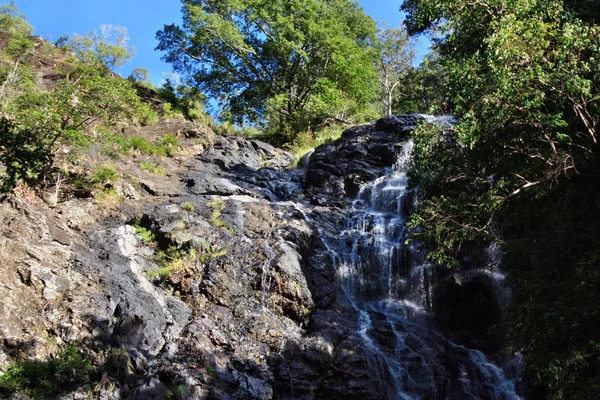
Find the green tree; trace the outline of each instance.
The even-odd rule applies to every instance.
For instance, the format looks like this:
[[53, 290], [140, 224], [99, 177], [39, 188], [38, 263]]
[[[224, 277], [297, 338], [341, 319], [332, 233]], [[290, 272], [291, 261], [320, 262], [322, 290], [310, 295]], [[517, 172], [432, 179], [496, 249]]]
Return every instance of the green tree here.
[[23, 55], [27, 54], [34, 46], [34, 42], [29, 38], [33, 31], [32, 27], [25, 19], [25, 15], [21, 14], [13, 1], [0, 5], [0, 32], [8, 33], [9, 35], [3, 47], [4, 52], [10, 56], [14, 60], [19, 60]]
[[598, 268], [600, 237], [598, 232], [600, 152], [598, 141], [600, 89], [600, 29], [597, 2], [522, 0], [513, 1], [405, 0], [402, 7], [408, 13], [407, 26], [414, 33], [432, 28], [441, 33], [437, 41], [441, 61], [448, 74], [448, 95], [459, 124], [442, 132], [432, 126], [422, 126], [415, 134], [415, 160], [411, 174], [421, 193], [420, 209], [412, 221], [418, 236], [430, 251], [429, 258], [439, 263], [455, 264], [473, 247], [493, 239], [504, 240], [507, 253], [503, 264], [514, 289], [514, 299], [505, 324], [510, 345], [525, 355], [526, 371], [549, 389], [549, 397], [557, 399], [592, 399], [600, 396], [597, 380], [600, 362], [597, 329], [600, 324], [598, 289]]
[[[421, 172], [433, 194], [442, 194], [446, 187], [458, 182], [472, 190], [472, 197], [481, 199], [466, 205], [456, 197], [447, 197], [466, 218], [462, 224], [443, 213], [429, 221], [446, 222], [445, 237], [449, 239], [459, 230], [472, 225], [473, 230], [488, 231], [492, 223], [470, 224], [466, 220], [476, 215], [478, 221], [489, 221], [504, 202], [534, 187], [551, 184], [563, 176], [572, 176], [580, 167], [597, 161], [599, 82], [599, 28], [595, 25], [589, 25], [565, 12], [562, 3], [541, 1], [491, 2], [483, 1], [473, 5], [458, 1], [407, 0], [403, 7], [409, 14], [408, 25], [414, 32], [435, 25], [446, 34], [437, 42], [440, 54], [449, 74], [449, 92], [456, 116], [462, 120], [449, 135], [460, 147], [456, 157], [449, 156], [438, 181], [431, 180], [432, 173]], [[423, 155], [417, 148], [417, 157], [423, 156], [423, 165], [427, 165], [433, 141], [439, 141], [434, 135], [423, 141]], [[444, 144], [436, 148], [441, 152], [457, 146]]]
[[394, 94], [393, 103], [393, 112], [397, 114], [415, 113], [434, 114], [447, 114], [451, 111], [447, 97], [447, 74], [439, 59], [437, 52], [433, 50], [426, 56], [418, 67], [411, 67], [403, 78], [402, 83], [398, 88]]
[[0, 162], [6, 168], [1, 179], [3, 193], [10, 192], [20, 179], [27, 183], [33, 183], [50, 172], [55, 165], [57, 157], [74, 157], [92, 143], [93, 137], [86, 133], [97, 124], [110, 128], [138, 117], [144, 109], [130, 81], [122, 79], [107, 71], [102, 64], [91, 65], [84, 64], [69, 72], [66, 77], [58, 82], [58, 86], [51, 92], [24, 91], [9, 104], [5, 111], [11, 120], [3, 120], [0, 132], [2, 147], [0, 151]]
[[14, 35], [15, 34], [28, 36], [32, 34], [33, 30], [32, 26], [26, 21], [26, 16], [20, 13], [20, 12], [16, 5], [14, 0], [11, 0], [10, 2], [0, 5], [0, 32], [6, 32]]
[[92, 62], [98, 61], [107, 68], [112, 69], [120, 67], [126, 64], [133, 56], [135, 49], [128, 44], [129, 38], [125, 27], [109, 25], [106, 24], [101, 26], [99, 30], [93, 31], [83, 36], [76, 34], [69, 38], [63, 38], [59, 39], [61, 45], [65, 45], [72, 49], [80, 60]]
[[137, 85], [155, 90], [156, 89], [149, 77], [149, 71], [144, 68], [135, 68], [127, 78], [130, 81]]
[[167, 53], [163, 60], [173, 64], [175, 70], [189, 79], [190, 83], [219, 101], [225, 113], [237, 122], [268, 122], [286, 140], [292, 139], [285, 133], [304, 131], [331, 117], [344, 117], [367, 106], [374, 97], [376, 73], [372, 61], [375, 56], [376, 25], [355, 2], [347, 0], [276, 0], [267, 2], [263, 0], [183, 0], [183, 26], [168, 25], [158, 32], [158, 49]]
[[412, 69], [412, 64], [414, 57], [414, 50], [406, 31], [405, 27], [391, 28], [384, 24], [379, 27], [378, 36], [380, 54], [378, 62], [379, 79], [382, 87], [382, 99], [384, 114], [390, 116], [393, 114], [393, 105], [394, 93], [399, 85], [405, 81], [409, 73]]
[[51, 159], [51, 154], [43, 143], [43, 139], [32, 131], [26, 128], [19, 128], [15, 126], [14, 122], [2, 117], [0, 123], [0, 196], [10, 193], [20, 180], [25, 183], [36, 183], [41, 172]]

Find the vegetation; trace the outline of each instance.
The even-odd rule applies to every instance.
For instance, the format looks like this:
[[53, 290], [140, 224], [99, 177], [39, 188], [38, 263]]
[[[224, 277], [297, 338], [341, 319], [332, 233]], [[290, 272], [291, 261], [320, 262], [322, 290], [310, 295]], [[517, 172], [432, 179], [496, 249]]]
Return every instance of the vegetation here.
[[165, 171], [164, 167], [158, 165], [150, 161], [141, 161], [140, 163], [140, 167], [145, 171], [153, 175], [158, 176], [163, 176], [165, 175]]
[[449, 102], [448, 75], [436, 52], [432, 51], [426, 56], [418, 67], [411, 66], [404, 77], [401, 84], [394, 93], [392, 105], [394, 114], [422, 113], [436, 115], [446, 115], [450, 113]]
[[429, 259], [441, 264], [456, 265], [470, 248], [493, 239], [506, 241], [503, 268], [507, 271], [514, 290], [514, 301], [506, 322], [508, 343], [525, 355], [527, 372], [548, 389], [549, 396], [556, 399], [598, 398], [600, 394], [597, 378], [600, 353], [597, 342], [600, 302], [597, 296], [599, 235], [595, 226], [599, 205], [597, 195], [599, 168], [598, 128], [600, 76], [600, 12], [594, 2], [524, 1], [481, 1], [470, 3], [454, 0], [405, 0], [402, 7], [408, 14], [407, 26], [412, 33], [435, 29], [440, 34], [437, 43], [439, 62], [447, 72], [449, 105], [460, 121], [455, 127], [441, 132], [433, 126], [423, 126], [415, 132], [415, 155], [412, 176], [421, 193], [420, 211], [412, 220], [418, 237], [430, 251]]
[[210, 219], [213, 226], [219, 228], [227, 228], [227, 225], [223, 222], [221, 218], [222, 212], [225, 209], [226, 205], [224, 201], [220, 199], [215, 199], [208, 203], [208, 206], [212, 209]]
[[182, 203], [182, 208], [187, 211], [191, 213], [195, 212], [195, 205], [193, 202], [190, 201]]
[[382, 86], [382, 103], [385, 107], [383, 114], [389, 116], [393, 115], [393, 103], [394, 93], [398, 87], [406, 78], [411, 69], [414, 56], [414, 51], [405, 28], [403, 27], [393, 29], [385, 25], [379, 28], [378, 36], [380, 51], [378, 66], [379, 72], [379, 79]]
[[64, 36], [60, 38], [57, 44], [61, 46], [67, 47], [74, 52], [79, 59], [89, 63], [99, 63], [108, 69], [112, 69], [123, 66], [134, 54], [134, 49], [127, 44], [128, 40], [127, 29], [123, 27], [108, 25], [101, 26], [99, 31], [93, 31], [83, 36], [78, 34], [73, 35], [72, 37]]
[[34, 399], [44, 399], [62, 394], [80, 388], [84, 388], [92, 382], [94, 370], [90, 361], [82, 355], [77, 347], [69, 345], [63, 352], [45, 361], [23, 361], [14, 363], [0, 378], [0, 393], [1, 397], [17, 394], [24, 394]]
[[[148, 271], [148, 277], [164, 287], [180, 294], [184, 293], [189, 290], [189, 282], [198, 272], [201, 265], [227, 254], [226, 250], [217, 247], [206, 241], [195, 244], [187, 233], [190, 228], [184, 219], [176, 225], [172, 234], [164, 236], [160, 242], [157, 236], [152, 230], [141, 225], [141, 220], [137, 219], [134, 223], [135, 232], [140, 238], [143, 245], [151, 247], [154, 251], [153, 260], [157, 268]], [[193, 203], [183, 203], [191, 204], [193, 209]]]
[[266, 3], [257, 0], [227, 1], [189, 1], [184, 1], [182, 26], [168, 25], [158, 32], [159, 49], [168, 53], [163, 60], [173, 64], [174, 70], [187, 76], [193, 85], [219, 101], [223, 111], [223, 118], [239, 124], [245, 122], [268, 123], [282, 143], [291, 141], [295, 133], [310, 130], [330, 118], [345, 119], [360, 113], [369, 106], [374, 96], [376, 74], [372, 61], [376, 53], [374, 49], [376, 29], [375, 24], [356, 3], [346, 0], [323, 1], [319, 0], [290, 1], [282, 0]]
[[[62, 177], [69, 176], [69, 169], [74, 165], [96, 144], [105, 143], [116, 136], [111, 132], [125, 124], [140, 123], [150, 123], [156, 119], [156, 113], [140, 100], [132, 83], [117, 76], [109, 69], [122, 65], [132, 56], [131, 49], [127, 44], [126, 29], [117, 27], [103, 26], [100, 33], [93, 32], [85, 36], [63, 37], [58, 42], [59, 48], [46, 43], [33, 42], [31, 37], [32, 29], [12, 2], [0, 6], [0, 31], [9, 35], [0, 55], [0, 190], [3, 195], [10, 194], [19, 182], [34, 185], [41, 183], [48, 185], [58, 176]], [[61, 76], [49, 91], [36, 82], [36, 74], [29, 63], [28, 50], [35, 48], [37, 56], [58, 60], [57, 76]], [[169, 138], [155, 145], [160, 148], [158, 152], [171, 156], [175, 150], [176, 142]]]
[[104, 164], [97, 167], [93, 174], [93, 181], [100, 185], [104, 185], [116, 182], [119, 178], [119, 174], [117, 170], [113, 165], [109, 164]]

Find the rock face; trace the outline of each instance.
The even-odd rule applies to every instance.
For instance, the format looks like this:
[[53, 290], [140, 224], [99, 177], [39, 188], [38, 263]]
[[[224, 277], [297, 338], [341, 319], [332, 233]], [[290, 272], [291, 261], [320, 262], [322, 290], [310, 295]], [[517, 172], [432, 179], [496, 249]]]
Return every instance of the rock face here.
[[[180, 137], [184, 147], [180, 155], [165, 161], [166, 177], [150, 177], [125, 160], [119, 165], [126, 179], [114, 187], [128, 199], [117, 209], [107, 212], [88, 199], [74, 199], [49, 209], [34, 196], [17, 196], [9, 203], [0, 204], [0, 311], [1, 367], [17, 359], [45, 359], [67, 343], [76, 344], [102, 373], [101, 383], [96, 386], [97, 398], [165, 399], [372, 399], [395, 398], [396, 394], [389, 389], [389, 373], [375, 365], [359, 334], [361, 317], [343, 292], [335, 266], [335, 255], [325, 238], [339, 233], [346, 224], [348, 203], [364, 183], [381, 176], [395, 163], [401, 142], [418, 121], [417, 116], [397, 116], [347, 130], [337, 142], [317, 148], [308, 161], [307, 170], [288, 170], [294, 157], [267, 144], [238, 137], [221, 137], [187, 122], [165, 121], [138, 134], [174, 133]], [[384, 348], [397, 346], [385, 315], [372, 311], [370, 335]], [[464, 304], [453, 286], [442, 290], [458, 304], [459, 316]], [[63, 398], [86, 398], [83, 389]], [[178, 259], [165, 270], [164, 260]], [[473, 297], [482, 291], [473, 282]], [[460, 348], [453, 350], [460, 357], [468, 357]]]
[[316, 188], [318, 192], [339, 198], [346, 196], [355, 197], [361, 185], [383, 175], [386, 168], [390, 168], [395, 161], [401, 141], [407, 137], [408, 133], [416, 127], [419, 117], [412, 115], [406, 116], [395, 116], [384, 118], [373, 124], [351, 128], [344, 132], [341, 139], [332, 144], [319, 146], [311, 155], [306, 174], [306, 184], [308, 188]]

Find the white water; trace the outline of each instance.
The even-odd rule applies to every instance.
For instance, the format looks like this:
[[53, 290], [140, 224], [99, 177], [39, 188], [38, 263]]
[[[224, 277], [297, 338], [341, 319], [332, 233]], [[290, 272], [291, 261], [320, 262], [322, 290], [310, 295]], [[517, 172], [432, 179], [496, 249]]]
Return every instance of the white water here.
[[[353, 204], [345, 229], [336, 237], [321, 236], [336, 265], [338, 278], [343, 292], [358, 315], [357, 333], [370, 357], [370, 367], [374, 373], [388, 377], [387, 399], [487, 399], [510, 400], [519, 399], [515, 392], [514, 382], [506, 378], [503, 369], [489, 361], [483, 353], [450, 342], [431, 328], [432, 281], [433, 267], [420, 261], [413, 245], [406, 243], [408, 233], [406, 221], [411, 205], [407, 196], [408, 179], [406, 175], [413, 142], [406, 142], [396, 164], [386, 175], [363, 187]], [[492, 278], [502, 278], [495, 270], [488, 270]]]

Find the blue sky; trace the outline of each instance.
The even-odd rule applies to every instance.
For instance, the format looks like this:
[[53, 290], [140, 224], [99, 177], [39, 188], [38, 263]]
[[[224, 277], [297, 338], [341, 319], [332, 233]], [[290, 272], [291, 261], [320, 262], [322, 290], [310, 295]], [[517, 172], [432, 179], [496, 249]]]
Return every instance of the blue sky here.
[[[181, 19], [181, 0], [20, 0], [16, 0], [16, 4], [34, 28], [36, 34], [55, 42], [61, 35], [75, 33], [84, 34], [98, 28], [103, 24], [123, 26], [128, 29], [131, 44], [136, 48], [135, 55], [128, 65], [116, 71], [127, 77], [133, 68], [147, 68], [154, 83], [160, 84], [163, 73], [171, 71], [170, 65], [160, 62], [160, 53], [153, 50], [156, 46], [155, 33], [166, 24], [179, 23]], [[399, 9], [402, 0], [360, 0], [359, 2], [366, 12], [377, 21], [386, 21], [391, 27], [401, 24], [402, 16]], [[418, 51], [422, 56], [425, 52], [425, 45], [420, 45]], [[0, 0], [4, 4], [7, 0]]]

